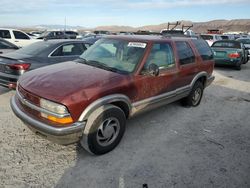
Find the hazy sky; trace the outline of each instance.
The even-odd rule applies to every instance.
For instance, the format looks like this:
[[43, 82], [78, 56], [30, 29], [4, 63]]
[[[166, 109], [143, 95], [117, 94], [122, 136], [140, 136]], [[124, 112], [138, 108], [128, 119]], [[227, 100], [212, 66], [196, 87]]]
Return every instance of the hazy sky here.
[[64, 24], [64, 18], [66, 17], [67, 25], [76, 26], [93, 27], [103, 25], [117, 25], [140, 26], [154, 24], [158, 24], [170, 21], [184, 20], [199, 21], [207, 21], [215, 19], [246, 19], [250, 18], [250, 0], [72, 0], [0, 0], [0, 26], [30, 26], [44, 24]]

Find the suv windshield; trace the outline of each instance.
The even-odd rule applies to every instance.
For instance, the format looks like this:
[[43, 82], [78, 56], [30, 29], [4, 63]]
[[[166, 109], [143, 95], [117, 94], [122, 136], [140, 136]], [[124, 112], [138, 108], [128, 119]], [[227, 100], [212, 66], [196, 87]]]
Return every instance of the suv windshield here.
[[97, 67], [111, 71], [123, 73], [129, 73], [133, 72], [143, 55], [147, 44], [142, 42], [131, 42], [123, 40], [115, 39], [101, 39], [98, 41], [81, 55], [79, 58], [85, 60], [82, 62], [96, 67]]

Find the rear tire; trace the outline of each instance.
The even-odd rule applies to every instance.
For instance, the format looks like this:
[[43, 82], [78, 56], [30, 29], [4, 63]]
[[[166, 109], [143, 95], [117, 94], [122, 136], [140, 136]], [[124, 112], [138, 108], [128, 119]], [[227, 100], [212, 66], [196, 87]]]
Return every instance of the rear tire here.
[[185, 106], [192, 107], [190, 106], [194, 107], [198, 106], [200, 104], [203, 94], [204, 87], [201, 81], [197, 81], [194, 85], [189, 95], [181, 100], [182, 105]]
[[97, 155], [101, 155], [109, 152], [115, 148], [119, 143], [123, 136], [125, 131], [126, 121], [126, 117], [124, 113], [121, 109], [116, 106], [112, 105], [106, 105], [102, 107], [101, 107], [92, 113], [88, 119], [85, 130], [84, 131], [84, 135], [80, 142], [83, 147], [88, 151], [93, 154]]

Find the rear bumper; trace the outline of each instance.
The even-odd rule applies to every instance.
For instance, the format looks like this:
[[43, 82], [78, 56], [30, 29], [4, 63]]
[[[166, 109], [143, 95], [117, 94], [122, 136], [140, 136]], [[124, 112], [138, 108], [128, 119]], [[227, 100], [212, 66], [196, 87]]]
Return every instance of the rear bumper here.
[[207, 78], [205, 87], [208, 87], [210, 85], [212, 85], [210, 84], [214, 81], [215, 77], [216, 76], [211, 75], [211, 76]]
[[230, 60], [228, 59], [215, 59], [215, 65], [236, 65], [240, 63], [241, 61], [241, 59]]
[[16, 116], [22, 120], [32, 131], [41, 136], [53, 142], [64, 145], [70, 144], [79, 141], [83, 133], [83, 132], [86, 122], [76, 122], [66, 127], [54, 127], [44, 123], [38, 120], [33, 118], [21, 110], [18, 104], [17, 105], [18, 101], [16, 97], [17, 96], [13, 96], [10, 103], [12, 109]]

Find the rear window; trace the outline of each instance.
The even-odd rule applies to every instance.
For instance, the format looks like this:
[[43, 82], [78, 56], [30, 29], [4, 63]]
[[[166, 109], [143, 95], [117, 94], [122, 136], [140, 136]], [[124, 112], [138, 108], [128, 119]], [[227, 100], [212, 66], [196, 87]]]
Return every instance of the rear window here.
[[244, 44], [250, 44], [250, 39], [237, 39], [237, 41], [242, 42]]
[[202, 39], [207, 40], [213, 40], [213, 36], [211, 35], [200, 35]]
[[36, 42], [27, 46], [24, 47], [16, 51], [16, 53], [24, 54], [29, 55], [36, 55], [40, 53], [46, 49], [48, 49], [52, 44], [45, 42], [47, 41], [42, 41], [40, 42]]
[[193, 40], [193, 42], [200, 55], [203, 60], [209, 60], [213, 59], [213, 54], [211, 49], [207, 43], [206, 41], [202, 40]]
[[9, 31], [7, 30], [0, 30], [0, 38], [11, 39], [11, 36]]
[[218, 41], [214, 43], [213, 43], [212, 47], [223, 48], [239, 48], [240, 50], [241, 46], [240, 43], [235, 41]]

